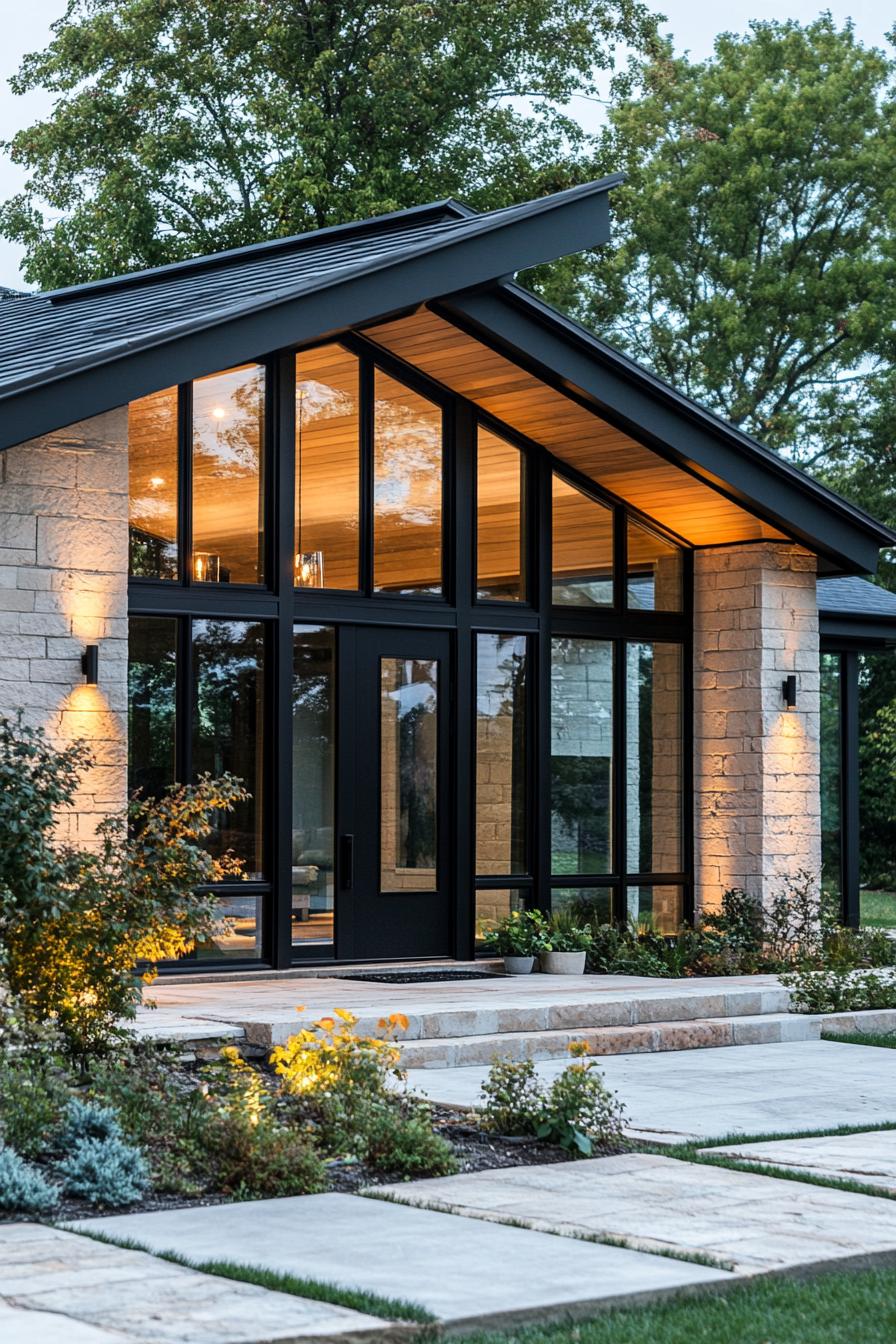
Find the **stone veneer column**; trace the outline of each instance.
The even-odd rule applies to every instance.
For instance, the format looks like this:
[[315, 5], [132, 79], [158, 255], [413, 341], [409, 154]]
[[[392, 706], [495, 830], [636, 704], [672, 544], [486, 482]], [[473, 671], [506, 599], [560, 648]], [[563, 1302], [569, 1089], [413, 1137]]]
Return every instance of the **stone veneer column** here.
[[[99, 819], [125, 806], [127, 786], [127, 609], [128, 527], [127, 408], [120, 408], [0, 452], [0, 713], [11, 717], [21, 708], [29, 725], [42, 726], [59, 745], [81, 737], [89, 743], [96, 762], [84, 779], [73, 811], [60, 818], [59, 831], [74, 844], [90, 845]], [[87, 643], [99, 644], [98, 686], [84, 684], [81, 656]]]
[[[791, 543], [764, 542], [700, 551], [695, 554], [695, 868], [697, 909], [716, 907], [725, 888], [741, 887], [767, 901], [780, 884], [779, 877], [804, 869], [820, 875], [821, 859], [820, 819], [819, 696], [820, 659], [815, 556]], [[789, 673], [797, 674], [797, 709], [788, 712], [783, 705], [782, 682]]]

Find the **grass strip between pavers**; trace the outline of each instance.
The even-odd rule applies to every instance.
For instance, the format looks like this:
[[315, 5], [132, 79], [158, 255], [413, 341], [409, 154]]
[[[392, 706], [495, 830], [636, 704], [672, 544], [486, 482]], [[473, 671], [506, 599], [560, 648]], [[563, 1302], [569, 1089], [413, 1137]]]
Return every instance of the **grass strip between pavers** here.
[[198, 1272], [251, 1284], [270, 1290], [343, 1307], [390, 1321], [405, 1321], [423, 1325], [436, 1324], [437, 1318], [423, 1307], [407, 1300], [386, 1298], [363, 1290], [344, 1288], [317, 1280], [234, 1262], [196, 1260], [175, 1252], [159, 1251], [135, 1239], [111, 1236], [105, 1233], [65, 1227], [64, 1229], [123, 1249], [139, 1251]]
[[467, 1334], [464, 1344], [575, 1344], [892, 1344], [896, 1336], [896, 1269], [833, 1272], [808, 1279], [779, 1277], [757, 1278], [719, 1293], [672, 1298], [652, 1304], [613, 1308], [589, 1320], [541, 1326], [515, 1327], [510, 1335], [498, 1331]]
[[879, 1033], [875, 1034], [868, 1032], [850, 1032], [826, 1031], [822, 1030], [821, 1039], [826, 1041], [876, 1047], [891, 1048], [896, 1049], [896, 1032]]

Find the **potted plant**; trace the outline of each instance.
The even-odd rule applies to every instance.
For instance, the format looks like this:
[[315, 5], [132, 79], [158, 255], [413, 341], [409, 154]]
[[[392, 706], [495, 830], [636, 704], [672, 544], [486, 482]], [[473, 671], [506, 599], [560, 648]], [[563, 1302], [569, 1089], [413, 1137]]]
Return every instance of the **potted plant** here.
[[578, 924], [569, 912], [557, 911], [539, 938], [536, 949], [541, 972], [549, 974], [580, 975], [584, 973], [587, 954], [593, 942], [590, 924]]
[[533, 969], [537, 947], [547, 928], [544, 916], [538, 911], [513, 911], [495, 925], [490, 937], [498, 953], [503, 957], [505, 973], [509, 975], [529, 974]]

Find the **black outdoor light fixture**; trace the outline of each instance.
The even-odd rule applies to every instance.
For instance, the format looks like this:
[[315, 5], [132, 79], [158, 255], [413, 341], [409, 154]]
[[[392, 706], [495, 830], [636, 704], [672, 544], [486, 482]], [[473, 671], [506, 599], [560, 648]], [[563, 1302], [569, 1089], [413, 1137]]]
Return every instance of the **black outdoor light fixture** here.
[[795, 710], [796, 706], [797, 692], [797, 679], [795, 674], [790, 674], [783, 680], [783, 698], [785, 707], [789, 710]]
[[82, 670], [86, 684], [92, 685], [96, 685], [98, 680], [98, 645], [94, 644], [89, 644], [85, 648], [81, 661]]

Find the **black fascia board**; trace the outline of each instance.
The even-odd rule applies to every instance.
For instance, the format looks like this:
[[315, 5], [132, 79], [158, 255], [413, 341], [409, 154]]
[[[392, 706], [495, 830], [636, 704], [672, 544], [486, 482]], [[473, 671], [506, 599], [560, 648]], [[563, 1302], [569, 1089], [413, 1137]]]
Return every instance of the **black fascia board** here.
[[843, 572], [867, 574], [876, 572], [879, 550], [896, 542], [896, 534], [823, 487], [733, 427], [678, 394], [648, 372], [514, 284], [485, 292], [451, 296], [435, 306], [440, 314], [551, 385], [571, 395], [640, 442], [811, 549], [830, 558]]
[[607, 192], [623, 179], [617, 175], [520, 206], [469, 218], [469, 229], [346, 274], [325, 277], [319, 287], [267, 297], [221, 310], [211, 318], [198, 316], [142, 340], [129, 340], [0, 395], [0, 451], [113, 408], [143, 395], [278, 350], [322, 339], [458, 291], [491, 284], [511, 268], [520, 270], [607, 242], [611, 233]]
[[819, 619], [819, 633], [822, 641], [838, 642], [843, 645], [889, 647], [896, 646], [896, 621], [858, 615], [853, 616], [837, 613], [828, 614], [821, 613]]

